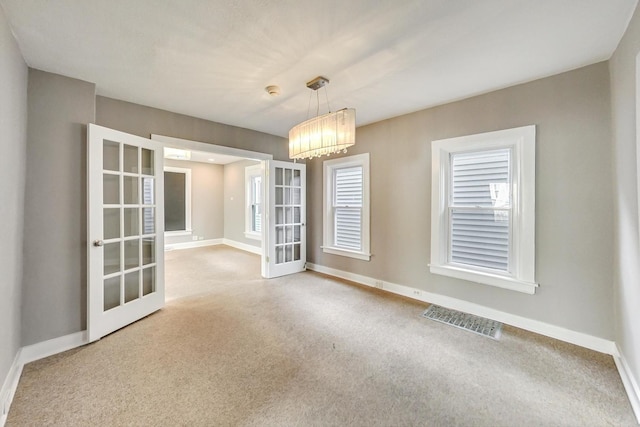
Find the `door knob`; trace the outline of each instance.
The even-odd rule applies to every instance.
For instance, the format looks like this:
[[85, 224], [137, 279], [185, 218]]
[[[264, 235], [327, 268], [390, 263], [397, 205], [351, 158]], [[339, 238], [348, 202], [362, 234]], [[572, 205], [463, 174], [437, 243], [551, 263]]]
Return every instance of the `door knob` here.
[[93, 243], [94, 246], [99, 247], [103, 246], [103, 241], [101, 240], [95, 240]]

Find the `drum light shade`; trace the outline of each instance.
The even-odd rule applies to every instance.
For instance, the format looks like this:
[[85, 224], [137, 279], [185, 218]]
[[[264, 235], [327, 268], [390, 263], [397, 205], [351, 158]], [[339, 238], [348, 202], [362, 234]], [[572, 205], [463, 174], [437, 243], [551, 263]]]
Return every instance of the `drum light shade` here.
[[321, 115], [305, 121], [293, 127], [289, 133], [289, 157], [292, 159], [301, 159], [312, 158], [327, 155], [341, 151], [346, 152], [347, 148], [355, 144], [355, 109], [349, 108]]

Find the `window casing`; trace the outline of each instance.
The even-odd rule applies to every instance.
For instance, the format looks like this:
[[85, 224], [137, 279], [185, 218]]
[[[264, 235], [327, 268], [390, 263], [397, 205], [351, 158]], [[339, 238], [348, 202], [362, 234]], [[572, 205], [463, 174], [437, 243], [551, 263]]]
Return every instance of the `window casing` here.
[[322, 248], [324, 252], [369, 261], [370, 257], [369, 200], [369, 153], [323, 161], [323, 183], [323, 244]]
[[261, 165], [256, 165], [245, 168], [245, 197], [246, 201], [245, 208], [245, 237], [258, 240], [262, 239], [262, 193], [263, 189], [262, 182], [262, 169]]
[[535, 125], [432, 142], [432, 200], [431, 255], [430, 272], [532, 294], [537, 286], [534, 279], [535, 259]]

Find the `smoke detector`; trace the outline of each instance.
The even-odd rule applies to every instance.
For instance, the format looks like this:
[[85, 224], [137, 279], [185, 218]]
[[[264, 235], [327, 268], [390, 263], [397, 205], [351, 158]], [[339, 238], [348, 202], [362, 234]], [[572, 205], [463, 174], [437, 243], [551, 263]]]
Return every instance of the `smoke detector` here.
[[267, 93], [272, 96], [278, 96], [280, 93], [280, 89], [278, 86], [274, 85], [270, 85], [265, 88], [265, 89]]

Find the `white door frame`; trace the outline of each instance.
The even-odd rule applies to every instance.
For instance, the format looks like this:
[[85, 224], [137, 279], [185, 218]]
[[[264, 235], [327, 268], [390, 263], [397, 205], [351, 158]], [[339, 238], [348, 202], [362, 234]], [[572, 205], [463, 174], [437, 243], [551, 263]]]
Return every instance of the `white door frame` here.
[[235, 148], [226, 146], [218, 145], [162, 135], [155, 134], [151, 134], [151, 140], [163, 143], [165, 146], [190, 150], [207, 152], [244, 158], [258, 161], [269, 160], [273, 160], [273, 155], [265, 153]]
[[[265, 163], [269, 160], [273, 160], [273, 155], [265, 153], [212, 144], [208, 143], [173, 137], [155, 134], [151, 134], [151, 140], [162, 143], [166, 147], [170, 147], [196, 151], [202, 151], [217, 154], [233, 156], [251, 160], [259, 161], [262, 169], [263, 197], [263, 201], [267, 199], [269, 189], [265, 187], [266, 180], [265, 173]], [[265, 236], [266, 230], [269, 230], [268, 218], [263, 218], [261, 256], [261, 270], [264, 272], [266, 260], [268, 255], [268, 249], [265, 243], [267, 240]]]

